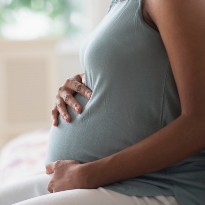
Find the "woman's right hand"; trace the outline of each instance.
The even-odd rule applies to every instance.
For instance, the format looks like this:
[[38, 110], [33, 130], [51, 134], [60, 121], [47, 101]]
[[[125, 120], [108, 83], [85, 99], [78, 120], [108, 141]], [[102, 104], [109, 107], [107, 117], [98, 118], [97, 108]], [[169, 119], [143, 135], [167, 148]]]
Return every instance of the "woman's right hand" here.
[[67, 79], [65, 83], [59, 88], [58, 93], [56, 97], [56, 104], [53, 110], [52, 111], [53, 124], [54, 126], [58, 126], [58, 115], [60, 114], [67, 122], [71, 122], [71, 117], [66, 108], [66, 104], [67, 105], [73, 108], [76, 113], [78, 113], [78, 114], [82, 112], [82, 107], [79, 103], [73, 96], [74, 93], [76, 92], [82, 95], [89, 100], [92, 94], [92, 92], [85, 84], [85, 74], [79, 74], [81, 75], [77, 75], [72, 78]]

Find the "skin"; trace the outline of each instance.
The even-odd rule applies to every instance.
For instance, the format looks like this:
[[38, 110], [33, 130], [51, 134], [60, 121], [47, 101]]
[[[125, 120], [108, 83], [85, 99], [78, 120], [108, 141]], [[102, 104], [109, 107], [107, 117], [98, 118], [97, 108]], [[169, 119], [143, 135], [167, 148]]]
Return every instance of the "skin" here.
[[205, 148], [205, 91], [205, 60], [204, 56], [205, 50], [205, 41], [204, 37], [205, 29], [205, 1], [199, 0], [188, 0], [184, 1], [176, 0], [144, 0], [144, 17], [149, 24], [156, 27], [159, 31], [168, 54], [179, 93], [182, 110], [181, 115], [165, 127], [161, 129], [147, 138], [115, 154], [99, 160], [83, 164], [71, 160], [59, 161], [49, 164], [46, 168], [48, 174], [54, 173], [48, 186], [48, 191], [55, 192], [79, 188], [95, 188], [116, 182], [136, 177], [163, 169], [183, 160], [197, 153]]
[[68, 123], [72, 121], [71, 117], [66, 108], [66, 104], [67, 105], [74, 109], [74, 111], [78, 114], [80, 114], [82, 111], [82, 107], [78, 101], [73, 97], [73, 94], [77, 92], [78, 93], [82, 95], [87, 99], [89, 100], [92, 94], [92, 92], [85, 84], [85, 75], [83, 74], [79, 74], [81, 75], [77, 75], [72, 78], [67, 79], [65, 83], [59, 88], [58, 93], [56, 97], [56, 104], [52, 111], [53, 124], [54, 126], [58, 126], [58, 119], [59, 113]]

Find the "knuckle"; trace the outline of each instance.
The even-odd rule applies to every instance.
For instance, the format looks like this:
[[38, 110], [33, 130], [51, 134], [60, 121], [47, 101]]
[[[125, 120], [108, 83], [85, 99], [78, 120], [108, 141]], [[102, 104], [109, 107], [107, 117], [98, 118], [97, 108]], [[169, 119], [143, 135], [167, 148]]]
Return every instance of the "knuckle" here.
[[72, 84], [73, 80], [74, 79], [68, 78], [66, 81], [66, 85], [68, 85], [68, 87]]
[[80, 83], [76, 83], [75, 87], [77, 92], [79, 92], [82, 88], [82, 84]]
[[67, 78], [66, 80], [66, 84], [67, 83], [71, 81], [71, 78]]
[[64, 93], [66, 91], [66, 87], [64, 86], [62, 86], [59, 88], [58, 97], [61, 97], [62, 93]]
[[72, 165], [73, 164], [77, 164], [78, 162], [74, 160], [71, 160]]
[[62, 108], [62, 106], [63, 106], [61, 102], [59, 102], [61, 101], [57, 102], [56, 106], [58, 107], [56, 108]]
[[62, 164], [62, 160], [58, 160], [55, 162], [54, 169], [58, 167]]
[[72, 95], [68, 95], [65, 97], [65, 101], [70, 107], [72, 104], [73, 100], [73, 96]]
[[79, 164], [79, 162], [75, 160], [66, 160], [66, 163], [71, 165], [74, 164]]
[[69, 102], [72, 98], [72, 95], [70, 94], [66, 94], [64, 98], [65, 102]]
[[56, 101], [56, 107], [57, 105], [58, 104], [62, 102], [62, 99], [59, 95]]
[[81, 77], [78, 73], [78, 75], [75, 75], [74, 77], [77, 81], [81, 82]]

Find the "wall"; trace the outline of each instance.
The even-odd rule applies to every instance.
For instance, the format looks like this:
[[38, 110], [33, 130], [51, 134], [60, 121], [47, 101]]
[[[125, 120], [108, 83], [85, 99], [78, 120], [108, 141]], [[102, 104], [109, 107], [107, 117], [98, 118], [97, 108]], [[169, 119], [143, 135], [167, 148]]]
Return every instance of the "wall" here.
[[[64, 40], [51, 40], [22, 41], [12, 41], [0, 40], [0, 147], [10, 139], [11, 139], [22, 133], [38, 129], [49, 129], [51, 122], [51, 109], [53, 108], [58, 88], [66, 79], [82, 72], [79, 60], [79, 47], [72, 44], [68, 41]], [[88, 15], [91, 20], [90, 31], [97, 25], [106, 13], [109, 0], [88, 0]]]
[[21, 41], [9, 41], [1, 40], [0, 43], [0, 117], [0, 145], [18, 134], [36, 129], [48, 128], [50, 125], [50, 111], [53, 105], [53, 100], [56, 92], [58, 71], [57, 70], [58, 65], [56, 51], [56, 46], [59, 41], [53, 40]]

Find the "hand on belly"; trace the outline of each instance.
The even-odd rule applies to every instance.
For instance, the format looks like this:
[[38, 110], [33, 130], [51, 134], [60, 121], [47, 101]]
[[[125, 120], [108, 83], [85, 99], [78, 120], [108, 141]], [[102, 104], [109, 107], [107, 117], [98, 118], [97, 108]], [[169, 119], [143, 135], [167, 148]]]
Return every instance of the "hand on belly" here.
[[57, 192], [74, 189], [84, 189], [91, 188], [87, 183], [86, 185], [85, 175], [86, 174], [82, 173], [82, 166], [79, 162], [72, 160], [58, 160], [58, 161], [51, 163], [46, 166], [46, 174], [52, 174], [51, 179], [48, 185], [48, 191], [52, 193]]
[[77, 75], [71, 78], [67, 79], [65, 83], [60, 87], [58, 93], [56, 97], [56, 105], [53, 109], [52, 111], [53, 123], [54, 126], [58, 126], [59, 121], [58, 120], [58, 116], [59, 114], [63, 117], [64, 121], [65, 119], [68, 123], [71, 122], [71, 116], [67, 109], [66, 110], [66, 105], [72, 108], [77, 114], [81, 113], [82, 109], [82, 105], [73, 97], [74, 92], [78, 93], [83, 96], [88, 100], [89, 100], [92, 94], [92, 92], [85, 84], [85, 74], [80, 74], [82, 75]]

